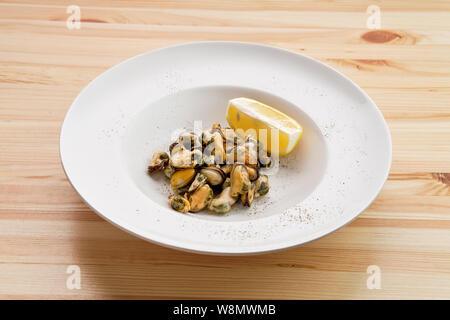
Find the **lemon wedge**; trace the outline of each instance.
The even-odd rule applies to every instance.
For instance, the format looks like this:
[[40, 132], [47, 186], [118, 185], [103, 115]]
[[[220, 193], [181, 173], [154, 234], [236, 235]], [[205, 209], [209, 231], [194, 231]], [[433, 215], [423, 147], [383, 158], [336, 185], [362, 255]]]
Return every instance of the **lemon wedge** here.
[[274, 108], [258, 101], [243, 97], [230, 100], [227, 109], [227, 121], [232, 129], [237, 130], [241, 129], [245, 132], [251, 134], [263, 144], [264, 148], [272, 154], [277, 154], [281, 156], [285, 155], [291, 152], [297, 144], [301, 137], [303, 132], [302, 126], [294, 119]]

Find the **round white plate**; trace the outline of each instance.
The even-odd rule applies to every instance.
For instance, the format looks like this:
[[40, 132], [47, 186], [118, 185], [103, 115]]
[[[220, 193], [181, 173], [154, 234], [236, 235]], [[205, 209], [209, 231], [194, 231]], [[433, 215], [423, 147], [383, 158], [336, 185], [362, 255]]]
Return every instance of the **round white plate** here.
[[[266, 252], [291, 247], [316, 239], [341, 227], [356, 217], [375, 199], [387, 178], [391, 162], [391, 143], [389, 131], [383, 116], [373, 101], [353, 82], [335, 70], [311, 58], [282, 49], [250, 43], [228, 42], [198, 42], [164, 48], [134, 57], [110, 69], [91, 82], [77, 97], [68, 111], [62, 127], [60, 142], [61, 159], [68, 178], [81, 197], [100, 215], [117, 226], [142, 238], [167, 246], [191, 251], [216, 254], [242, 254]], [[166, 150], [175, 129], [194, 127], [194, 121], [201, 121], [204, 129], [217, 120], [226, 125], [225, 114], [228, 99], [241, 96], [250, 97], [276, 107], [297, 119], [304, 126], [304, 134], [299, 144], [291, 154], [281, 158], [278, 173], [269, 177], [271, 189], [267, 196], [257, 199], [249, 210], [238, 203], [228, 215], [220, 216], [209, 213], [179, 214], [168, 207], [169, 186], [163, 175], [147, 176], [146, 169], [154, 151]]]

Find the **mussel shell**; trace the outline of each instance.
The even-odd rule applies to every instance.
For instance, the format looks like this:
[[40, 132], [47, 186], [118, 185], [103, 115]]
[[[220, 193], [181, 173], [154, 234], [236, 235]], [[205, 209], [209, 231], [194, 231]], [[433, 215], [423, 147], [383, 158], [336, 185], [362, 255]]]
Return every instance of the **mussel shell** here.
[[221, 170], [226, 174], [224, 175], [229, 175], [227, 174], [231, 173], [232, 169], [233, 169], [233, 165], [231, 164], [226, 164], [221, 166]]
[[224, 173], [221, 169], [214, 166], [208, 166], [210, 167], [203, 168], [199, 171], [207, 178], [207, 182], [213, 186], [221, 184], [225, 179], [226, 175]]
[[224, 182], [223, 181], [221, 188], [222, 186], [222, 190], [226, 188], [231, 186], [231, 182], [229, 177], [227, 177]]

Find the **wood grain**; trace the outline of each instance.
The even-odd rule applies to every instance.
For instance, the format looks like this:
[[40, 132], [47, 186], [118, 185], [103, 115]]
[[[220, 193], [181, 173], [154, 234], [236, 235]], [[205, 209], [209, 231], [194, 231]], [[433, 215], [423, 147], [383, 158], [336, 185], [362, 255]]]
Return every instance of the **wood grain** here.
[[[16, 299], [23, 298], [281, 298], [394, 298], [450, 298], [450, 18], [450, 2], [445, 0], [417, 1], [390, 0], [376, 1], [381, 10], [381, 30], [368, 30], [366, 9], [374, 1], [218, 1], [208, 0], [186, 1], [65, 1], [47, 0], [43, 1], [0, 1], [0, 298]], [[124, 59], [146, 51], [168, 45], [198, 40], [232, 40], [258, 42], [282, 47], [304, 53], [331, 65], [350, 77], [368, 92], [386, 117], [393, 138], [393, 163], [390, 176], [378, 198], [356, 221], [336, 232], [304, 246], [272, 254], [244, 257], [213, 257], [174, 251], [138, 239], [112, 226], [88, 209], [67, 181], [59, 162], [58, 145], [61, 122], [72, 100], [92, 78]], [[80, 265], [82, 274], [82, 290], [68, 290], [66, 286], [68, 265]], [[81, 30], [66, 29], [66, 7], [72, 4], [81, 6]], [[368, 265], [378, 265], [382, 271], [382, 290], [369, 290], [366, 286]]]

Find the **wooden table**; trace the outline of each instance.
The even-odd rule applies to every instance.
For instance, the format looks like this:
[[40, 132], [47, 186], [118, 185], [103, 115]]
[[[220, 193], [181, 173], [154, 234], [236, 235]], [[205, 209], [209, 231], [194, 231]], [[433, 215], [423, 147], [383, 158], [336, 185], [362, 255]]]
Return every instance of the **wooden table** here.
[[[126, 1], [70, 0], [16, 1], [12, 0], [0, 4], [0, 298], [327, 298], [450, 298], [450, 2], [446, 0], [416, 1], [397, 0], [369, 1], [280, 1], [262, 0], [244, 1], [182, 0]], [[100, 218], [85, 205], [66, 179], [59, 160], [59, 132], [63, 118], [73, 99], [90, 80], [112, 66], [139, 53], [169, 45], [197, 40], [233, 40], [258, 42], [295, 50], [323, 61], [347, 75], [368, 92], [382, 110], [391, 130], [393, 142], [393, 164], [389, 179], [376, 201], [353, 223], [330, 235], [301, 247], [271, 254], [243, 257], [206, 256], [175, 251], [145, 242], [118, 229]], [[81, 10], [81, 29], [67, 29], [67, 5], [78, 5]], [[367, 29], [368, 8], [373, 3], [381, 9], [381, 30]], [[69, 265], [79, 265], [81, 272], [81, 290], [66, 287]], [[381, 271], [381, 289], [367, 289], [368, 265], [377, 265]]]

